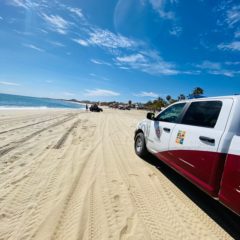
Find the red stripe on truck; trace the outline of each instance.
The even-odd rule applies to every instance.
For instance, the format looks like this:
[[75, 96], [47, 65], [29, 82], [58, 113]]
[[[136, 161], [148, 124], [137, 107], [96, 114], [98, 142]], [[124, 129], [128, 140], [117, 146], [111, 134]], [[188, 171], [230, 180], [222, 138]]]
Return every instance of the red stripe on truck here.
[[173, 150], [171, 151], [161, 152], [157, 153], [157, 157], [167, 163], [179, 172], [206, 192], [213, 197], [217, 197], [219, 191], [221, 178], [222, 176], [226, 154], [219, 153], [215, 152], [202, 151], [190, 150]]
[[[240, 214], [240, 156], [232, 155], [228, 155], [224, 153], [210, 152], [206, 151], [190, 150], [171, 150], [157, 153], [156, 156], [189, 180], [211, 196], [216, 198], [219, 196], [221, 202], [222, 202], [231, 209], [239, 214]], [[219, 191], [221, 187], [220, 196], [219, 195]], [[226, 155], [227, 157], [227, 163], [226, 160]]]

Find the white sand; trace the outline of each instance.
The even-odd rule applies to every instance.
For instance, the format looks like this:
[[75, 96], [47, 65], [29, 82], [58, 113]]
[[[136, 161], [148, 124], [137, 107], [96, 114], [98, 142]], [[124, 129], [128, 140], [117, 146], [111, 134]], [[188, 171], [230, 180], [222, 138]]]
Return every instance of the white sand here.
[[198, 239], [231, 239], [229, 235], [225, 232], [174, 185], [157, 170], [136, 156], [133, 147], [133, 135], [136, 123], [144, 117], [145, 113], [134, 111], [107, 110], [102, 113], [91, 113], [61, 110], [32, 110], [12, 111], [2, 110], [0, 114], [0, 239], [24, 240], [29, 239], [64, 239], [68, 240], [81, 239], [103, 240], [112, 239], [154, 239], [158, 240], [163, 239]]

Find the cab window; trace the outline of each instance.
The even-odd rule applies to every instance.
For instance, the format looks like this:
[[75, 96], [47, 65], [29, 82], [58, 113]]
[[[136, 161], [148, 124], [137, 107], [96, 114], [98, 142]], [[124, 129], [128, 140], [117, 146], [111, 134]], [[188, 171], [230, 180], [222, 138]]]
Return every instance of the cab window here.
[[159, 121], [167, 122], [176, 123], [179, 118], [179, 117], [181, 114], [185, 105], [185, 103], [181, 103], [179, 104], [175, 104], [172, 106], [171, 106], [161, 113], [156, 117], [156, 120]]
[[199, 102], [192, 102], [185, 114], [183, 118], [181, 123], [184, 124], [196, 126], [212, 128], [215, 126], [222, 107], [222, 102], [220, 101], [203, 101]]

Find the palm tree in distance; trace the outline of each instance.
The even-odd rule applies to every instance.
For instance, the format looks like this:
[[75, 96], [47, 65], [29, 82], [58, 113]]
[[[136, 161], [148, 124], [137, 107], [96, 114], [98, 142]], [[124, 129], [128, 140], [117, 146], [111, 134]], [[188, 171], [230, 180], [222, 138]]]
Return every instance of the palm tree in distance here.
[[172, 98], [170, 95], [169, 95], [168, 96], [167, 94], [166, 99], [169, 103]]
[[202, 88], [198, 87], [196, 87], [193, 91], [192, 95], [194, 96], [198, 96], [203, 94], [204, 92], [204, 90]]
[[181, 94], [178, 96], [178, 100], [185, 100], [186, 98], [184, 94]]

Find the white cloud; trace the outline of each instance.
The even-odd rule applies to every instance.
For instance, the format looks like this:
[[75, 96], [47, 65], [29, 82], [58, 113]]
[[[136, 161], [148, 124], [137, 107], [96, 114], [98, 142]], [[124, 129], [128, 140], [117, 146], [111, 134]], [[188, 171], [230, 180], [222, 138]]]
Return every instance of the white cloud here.
[[112, 49], [123, 48], [131, 48], [137, 46], [137, 44], [135, 41], [123, 36], [119, 34], [115, 34], [107, 30], [105, 30], [98, 28], [94, 28], [93, 31], [89, 32], [90, 37], [88, 40], [88, 41], [91, 45], [95, 45]]
[[159, 95], [156, 93], [152, 92], [148, 92], [142, 91], [141, 93], [135, 94], [133, 95], [135, 96], [142, 97], [146, 97], [157, 98]]
[[136, 47], [138, 44], [137, 42], [124, 36], [120, 34], [116, 34], [108, 30], [105, 30], [98, 28], [95, 27], [89, 30], [88, 31], [89, 36], [88, 38], [84, 40], [79, 38], [73, 40], [81, 45], [86, 46], [92, 45], [93, 46], [97, 46], [101, 47], [106, 48], [111, 51], [118, 49], [127, 49]]
[[83, 18], [84, 18], [84, 16], [81, 9], [77, 8], [69, 7], [67, 9], [71, 12], [77, 15], [78, 17]]
[[60, 47], [65, 47], [65, 45], [59, 42], [55, 41], [50, 41], [48, 42], [55, 46]]
[[210, 70], [209, 73], [215, 75], [223, 75], [229, 77], [234, 77], [236, 73], [237, 74], [238, 74], [240, 73], [239, 71], [235, 71], [229, 70], [222, 69], [218, 70]]
[[180, 36], [182, 32], [182, 28], [179, 26], [174, 26], [170, 31], [169, 29], [169, 34], [175, 36]]
[[221, 6], [219, 9], [221, 13], [220, 15], [220, 19], [222, 15], [222, 21], [219, 20], [218, 22], [220, 27], [222, 28], [223, 24], [227, 26], [227, 31], [230, 31], [231, 34], [234, 34], [234, 38], [233, 38], [232, 42], [226, 43], [222, 43], [218, 45], [218, 48], [222, 50], [229, 50], [236, 51], [240, 51], [240, 41], [237, 40], [240, 38], [240, 32], [239, 28], [240, 20], [240, 6], [239, 2], [238, 5], [231, 5], [235, 2], [231, 1], [223, 1], [223, 3], [219, 5]]
[[83, 95], [90, 97], [103, 97], [118, 96], [120, 95], [120, 93], [109, 90], [101, 89], [95, 89], [93, 90], [85, 90], [85, 94]]
[[61, 17], [57, 15], [49, 15], [49, 16], [43, 13], [42, 16], [45, 21], [50, 27], [52, 31], [55, 31], [61, 34], [67, 34], [67, 31], [71, 24], [71, 23], [67, 21]]
[[36, 50], [40, 52], [44, 52], [45, 50], [38, 47], [32, 44], [23, 44], [24, 47], [26, 47]]
[[177, 2], [176, 0], [142, 0], [142, 3], [146, 4], [145, 3], [146, 1], [150, 3], [153, 9], [158, 13], [161, 18], [171, 20], [175, 19], [175, 13], [173, 11], [169, 10], [166, 9], [170, 7], [170, 9], [173, 5], [173, 4]]
[[35, 7], [39, 7], [40, 4], [30, 0], [9, 0], [8, 3], [9, 4], [16, 7], [21, 7], [25, 9], [33, 8]]
[[175, 75], [180, 73], [176, 70], [174, 64], [165, 61], [159, 56], [157, 52], [149, 50], [150, 51], [144, 52], [134, 54], [115, 58], [116, 64], [117, 65], [122, 68], [123, 67], [125, 67], [139, 70], [147, 73], [153, 75]]
[[232, 27], [239, 22], [240, 22], [240, 5], [236, 5], [231, 8], [232, 9], [227, 10], [226, 22], [227, 22], [230, 27]]
[[223, 43], [218, 45], [218, 48], [224, 50], [240, 51], [240, 41], [233, 41], [233, 42], [226, 44]]
[[240, 22], [240, 4], [239, 0], [237, 5], [236, 3], [237, 1], [230, 0], [226, 0], [224, 1], [220, 1], [219, 7], [217, 9], [218, 13], [217, 14], [218, 17], [217, 24], [221, 29], [217, 30], [220, 32], [224, 31], [223, 30], [227, 31], [227, 32], [230, 37], [233, 33], [233, 39], [231, 42], [227, 43], [222, 43], [218, 45], [218, 49], [225, 50], [240, 51], [240, 42], [238, 41], [240, 37], [240, 28], [239, 30]]
[[14, 29], [13, 31], [20, 35], [29, 36], [33, 36], [34, 34], [30, 32], [19, 31], [19, 30]]
[[229, 61], [226, 61], [225, 64], [228, 65], [240, 65], [240, 61], [233, 62]]
[[41, 32], [45, 34], [49, 34], [48, 33], [45, 29], [40, 29]]
[[79, 38], [78, 39], [74, 39], [72, 40], [82, 46], [88, 46], [89, 44], [87, 41]]
[[90, 61], [95, 64], [100, 65], [104, 65], [111, 66], [111, 64], [107, 62], [100, 60], [95, 59], [91, 59]]
[[214, 69], [216, 70], [221, 69], [221, 64], [217, 62], [212, 62], [207, 60], [205, 61], [204, 61], [200, 64], [196, 65], [196, 67], [203, 69]]
[[146, 61], [145, 57], [141, 54], [137, 53], [138, 54], [128, 55], [130, 56], [119, 57], [115, 58], [117, 59], [117, 61], [125, 63], [131, 63], [140, 62], [144, 62], [142, 63], [146, 62]]
[[13, 82], [4, 81], [0, 81], [0, 85], [13, 86], [20, 86], [20, 84]]
[[[221, 75], [229, 77], [233, 77], [237, 74], [239, 74], [239, 71], [229, 70], [230, 69], [225, 69], [225, 67], [223, 67], [221, 63], [217, 62], [213, 62], [209, 61], [205, 60], [207, 61], [204, 61], [200, 64], [195, 65], [195, 67], [205, 70], [207, 73], [215, 75]], [[235, 65], [231, 63], [233, 62], [226, 62], [223, 64], [228, 65]]]
[[4, 18], [0, 16], [0, 21], [4, 20], [2, 19]]
[[130, 68], [121, 66], [118, 68], [125, 70], [130, 70], [128, 69]]
[[92, 77], [104, 80], [104, 81], [108, 81], [109, 79], [109, 78], [97, 75], [93, 73], [88, 74]]

